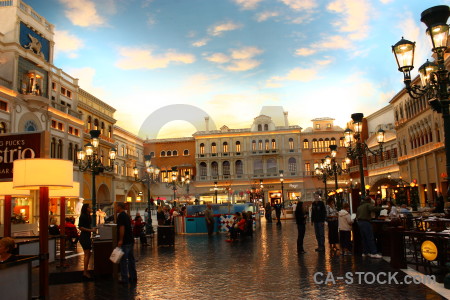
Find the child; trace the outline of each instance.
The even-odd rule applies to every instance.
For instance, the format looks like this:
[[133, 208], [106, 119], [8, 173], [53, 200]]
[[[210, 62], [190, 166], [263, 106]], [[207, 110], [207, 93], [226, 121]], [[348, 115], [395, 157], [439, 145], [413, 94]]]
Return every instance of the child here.
[[348, 203], [344, 203], [341, 211], [339, 211], [339, 216], [338, 220], [339, 224], [339, 228], [340, 242], [342, 251], [341, 255], [351, 255], [351, 234], [352, 224], [353, 222], [350, 215], [349, 210], [349, 205]]

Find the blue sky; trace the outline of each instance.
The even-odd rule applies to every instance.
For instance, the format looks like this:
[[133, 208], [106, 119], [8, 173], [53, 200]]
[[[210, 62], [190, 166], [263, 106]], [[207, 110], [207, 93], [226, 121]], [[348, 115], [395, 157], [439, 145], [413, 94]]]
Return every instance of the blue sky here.
[[[425, 34], [425, 25], [420, 22], [420, 13], [431, 6], [444, 4], [449, 5], [450, 1], [392, 0], [44, 0], [24, 0], [56, 27], [54, 64], [74, 77], [79, 78], [81, 87], [117, 109], [115, 116], [118, 125], [136, 134], [147, 117], [167, 105], [188, 104], [196, 106], [207, 112], [218, 127], [226, 125], [230, 128], [248, 128], [264, 106], [282, 106], [289, 114], [290, 125], [311, 126], [311, 118], [332, 117], [337, 125], [344, 126], [353, 112], [362, 112], [367, 115], [387, 105], [392, 96], [403, 87], [402, 75], [398, 70], [390, 47], [403, 37], [417, 42], [416, 69], [431, 55], [429, 38]], [[171, 115], [159, 116], [168, 122], [159, 133], [158, 137], [190, 136], [195, 130], [194, 126], [184, 121], [173, 121]]]

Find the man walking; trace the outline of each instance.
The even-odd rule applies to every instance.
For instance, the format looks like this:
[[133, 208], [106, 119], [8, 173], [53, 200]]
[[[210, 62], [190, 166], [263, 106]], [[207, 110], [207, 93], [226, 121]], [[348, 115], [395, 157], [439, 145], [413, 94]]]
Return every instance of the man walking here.
[[205, 220], [209, 236], [212, 236], [214, 231], [214, 226], [215, 220], [214, 222], [214, 217], [211, 204], [208, 203], [207, 205], [207, 209], [206, 209], [204, 214], [205, 216]]
[[133, 250], [134, 239], [132, 233], [131, 221], [130, 218], [125, 211], [125, 204], [122, 202], [117, 202], [117, 210], [118, 214], [117, 219], [117, 227], [118, 247], [120, 247], [124, 253], [120, 262], [121, 281], [120, 282], [124, 284], [133, 283], [137, 283], [137, 275]]
[[317, 252], [325, 252], [325, 241], [324, 228], [324, 224], [326, 217], [326, 209], [324, 204], [320, 196], [319, 192], [316, 191], [314, 194], [314, 200], [312, 204], [311, 216], [311, 220], [314, 225], [315, 234], [318, 245], [318, 248], [314, 250]]
[[370, 222], [371, 216], [371, 212], [380, 212], [383, 207], [376, 207], [372, 205], [371, 200], [372, 200], [368, 195], [361, 203], [358, 208], [356, 214], [357, 222], [360, 232], [362, 242], [363, 250], [363, 256], [367, 255], [372, 258], [382, 258], [381, 254], [377, 254], [377, 250], [373, 233], [372, 225]]
[[279, 200], [277, 200], [274, 205], [275, 212], [277, 220], [277, 225], [281, 226], [281, 221], [282, 205], [277, 201]]

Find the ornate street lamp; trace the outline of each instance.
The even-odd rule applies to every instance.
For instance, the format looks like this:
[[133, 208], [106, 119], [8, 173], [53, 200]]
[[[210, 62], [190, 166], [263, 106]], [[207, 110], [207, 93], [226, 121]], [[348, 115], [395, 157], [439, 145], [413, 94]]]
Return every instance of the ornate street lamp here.
[[377, 140], [379, 144], [379, 149], [374, 151], [370, 150], [366, 143], [361, 140], [361, 134], [363, 126], [363, 119], [364, 115], [361, 113], [355, 113], [351, 115], [355, 131], [348, 128], [344, 131], [345, 142], [347, 149], [347, 156], [352, 159], [358, 159], [359, 166], [360, 180], [361, 196], [363, 199], [366, 195], [364, 177], [363, 162], [363, 158], [366, 154], [368, 152], [374, 155], [378, 155], [382, 157], [383, 150], [384, 136], [385, 133], [383, 129], [380, 128], [377, 133]]
[[185, 172], [185, 176], [182, 176], [180, 180], [178, 178], [178, 172], [177, 167], [172, 167], [171, 176], [171, 180], [168, 182], [166, 182], [166, 186], [167, 188], [171, 188], [173, 191], [173, 205], [176, 206], [176, 195], [177, 187], [183, 187], [186, 185], [189, 190], [190, 179], [191, 181], [190, 177], [189, 172]]
[[102, 164], [103, 156], [99, 155], [98, 151], [100, 131], [98, 130], [90, 130], [91, 141], [84, 146], [85, 150], [79, 150], [77, 154], [79, 170], [82, 172], [91, 172], [92, 176], [92, 210], [93, 208], [92, 223], [95, 228], [96, 222], [96, 214], [97, 210], [96, 195], [96, 182], [95, 180], [96, 176], [104, 172], [109, 172], [113, 171], [114, 167], [114, 163], [116, 156], [117, 152], [115, 148], [111, 148], [109, 152], [109, 165], [106, 166]]
[[[444, 4], [427, 9], [421, 13], [421, 21], [426, 24], [427, 28], [426, 32], [430, 36], [432, 44], [432, 51], [436, 56], [436, 62], [430, 62], [428, 61], [419, 68], [419, 72], [421, 81], [421, 86], [415, 85], [411, 85], [411, 71], [413, 67], [415, 43], [402, 39], [392, 47], [398, 66], [398, 70], [403, 73], [406, 90], [413, 99], [417, 99], [421, 97], [426, 97], [432, 109], [437, 112], [442, 114], [444, 126], [446, 165], [447, 181], [450, 181], [450, 118], [449, 107], [450, 103], [449, 96], [449, 90], [450, 86], [449, 73], [445, 67], [444, 54], [447, 49], [447, 44], [449, 32], [449, 26], [447, 22], [450, 12], [450, 8]], [[447, 197], [450, 197], [450, 190], [448, 190]]]
[[151, 155], [144, 155], [145, 163], [145, 170], [143, 174], [143, 177], [139, 178], [139, 170], [136, 165], [133, 170], [135, 181], [138, 182], [146, 183], [147, 187], [147, 200], [148, 220], [148, 225], [152, 234], [153, 232], [151, 213], [152, 206], [151, 205], [151, 201], [150, 184], [158, 181], [158, 176], [160, 172], [159, 168], [151, 164]]
[[283, 170], [279, 170], [280, 181], [281, 185], [281, 191], [282, 189], [281, 196], [281, 205], [285, 206], [284, 205], [284, 173], [283, 175], [284, 171]]
[[265, 201], [264, 188], [263, 181], [264, 180], [260, 179], [260, 191], [262, 199], [262, 202], [263, 206], [265, 205]]
[[[327, 165], [330, 166], [331, 170], [330, 170], [332, 175], [334, 175], [335, 187], [335, 197], [337, 209], [340, 210], [342, 205], [342, 199], [339, 195], [338, 190], [339, 189], [338, 184], [338, 175], [340, 176], [341, 175], [348, 172], [348, 169], [343, 169], [341, 165], [336, 161], [337, 149], [337, 145], [330, 145], [329, 147], [331, 153], [330, 162], [331, 163]], [[345, 162], [346, 160], [346, 164], [350, 162], [350, 158], [346, 157]]]

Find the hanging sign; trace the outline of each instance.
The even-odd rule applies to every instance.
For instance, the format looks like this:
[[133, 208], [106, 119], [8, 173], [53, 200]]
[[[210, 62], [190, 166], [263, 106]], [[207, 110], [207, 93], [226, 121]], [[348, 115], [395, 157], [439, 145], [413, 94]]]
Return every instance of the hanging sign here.
[[438, 250], [434, 242], [430, 241], [431, 240], [427, 240], [423, 242], [421, 246], [421, 252], [423, 257], [429, 261], [432, 261], [436, 259], [438, 255]]

